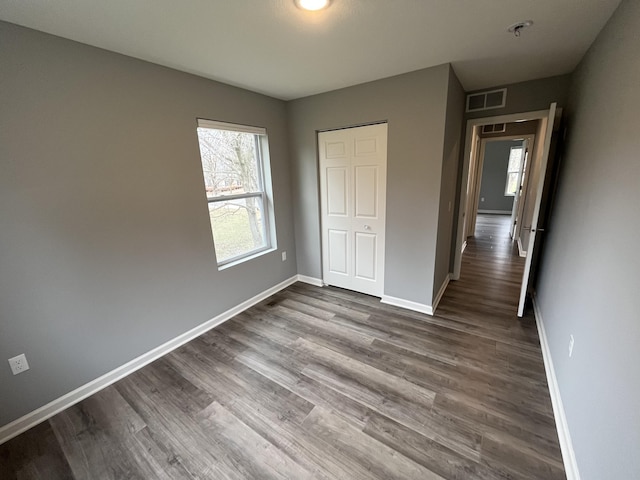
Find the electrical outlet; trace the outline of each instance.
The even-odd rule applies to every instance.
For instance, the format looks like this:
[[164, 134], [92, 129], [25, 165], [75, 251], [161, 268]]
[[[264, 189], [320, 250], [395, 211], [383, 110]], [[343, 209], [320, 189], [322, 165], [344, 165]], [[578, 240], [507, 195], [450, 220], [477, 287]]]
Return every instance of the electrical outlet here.
[[481, 197], [481, 202], [484, 202], [485, 200], [485, 198], [483, 197]]
[[569, 346], [569, 359], [570, 357], [571, 359], [574, 346], [574, 339], [573, 335], [570, 335]]
[[282, 260], [283, 262], [287, 260], [287, 253], [288, 252], [284, 251], [282, 253]]
[[8, 359], [13, 375], [16, 375], [30, 369], [25, 355], [23, 354], [18, 355], [18, 356]]

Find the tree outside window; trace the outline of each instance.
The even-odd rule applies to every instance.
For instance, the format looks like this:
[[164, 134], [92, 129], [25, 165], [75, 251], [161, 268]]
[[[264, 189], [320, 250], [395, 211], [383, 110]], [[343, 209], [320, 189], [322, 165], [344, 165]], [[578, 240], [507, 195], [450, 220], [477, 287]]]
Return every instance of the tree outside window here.
[[266, 132], [260, 129], [200, 120], [197, 130], [207, 199], [217, 261], [221, 265], [238, 260], [271, 247], [266, 208], [268, 204], [264, 183], [264, 167], [263, 148], [266, 148]]

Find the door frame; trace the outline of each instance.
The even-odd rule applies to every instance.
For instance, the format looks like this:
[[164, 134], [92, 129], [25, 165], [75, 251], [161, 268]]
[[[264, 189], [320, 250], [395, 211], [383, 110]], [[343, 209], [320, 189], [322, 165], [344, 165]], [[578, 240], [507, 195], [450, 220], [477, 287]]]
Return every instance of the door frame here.
[[[534, 120], [540, 120], [548, 117], [549, 109], [473, 119], [468, 120], [466, 124], [464, 157], [463, 157], [461, 185], [468, 185], [471, 161], [471, 156], [474, 139], [477, 135], [477, 130], [484, 125], [500, 123], [509, 123]], [[454, 264], [453, 273], [450, 279], [457, 280], [460, 278], [462, 259], [463, 246], [467, 240], [463, 237], [465, 233], [465, 224], [468, 195], [467, 194], [467, 189], [461, 187], [459, 194], [459, 204], [460, 206], [458, 214], [456, 240], [454, 254]]]
[[[558, 107], [556, 102], [553, 102], [550, 107], [546, 122], [541, 124], [545, 132], [542, 140], [542, 147], [539, 153], [540, 162], [535, 187], [535, 192], [531, 192], [535, 197], [534, 209], [531, 220], [530, 231], [526, 253], [524, 269], [522, 280], [517, 316], [522, 317], [524, 313], [525, 304], [527, 295], [530, 291], [531, 269], [535, 267], [534, 262], [534, 258], [539, 258], [539, 252], [534, 251], [536, 244], [536, 239], [540, 232], [545, 230], [539, 228], [539, 214], [543, 205], [545, 188], [550, 161], [553, 162], [553, 158], [549, 159], [552, 153], [551, 148], [553, 138], [553, 134], [557, 131], [562, 114], [562, 109]], [[532, 199], [528, 196], [527, 200]]]
[[[388, 128], [389, 124], [388, 120], [377, 120], [372, 122], [320, 129], [315, 131], [316, 145], [316, 164], [318, 179], [318, 195], [319, 209], [318, 214], [319, 218], [320, 238], [320, 250], [321, 284], [323, 286], [329, 285], [324, 277], [325, 267], [324, 253], [326, 246], [323, 236], [324, 228], [322, 209], [323, 193], [321, 181], [320, 142], [319, 143], [320, 134], [324, 133], [385, 124], [387, 127], [387, 131], [385, 159], [386, 165], [385, 170], [387, 170], [384, 181], [385, 185], [385, 192], [387, 191], [388, 173]], [[384, 297], [386, 270], [386, 230], [387, 223], [386, 221], [387, 197], [386, 193], [383, 208], [385, 212], [384, 227], [385, 245], [382, 250], [381, 261], [381, 297]]]
[[[467, 232], [464, 241], [470, 236], [475, 235], [475, 227], [477, 219], [477, 215], [479, 208], [479, 203], [486, 149], [487, 142], [516, 140], [522, 138], [523, 141], [528, 140], [532, 146], [536, 134], [521, 134], [519, 135], [510, 135], [491, 137], [479, 137], [480, 143], [479, 153], [474, 160], [475, 164], [475, 168], [471, 168], [473, 178], [472, 179], [473, 186], [470, 199], [471, 213], [467, 215], [467, 221], [469, 222], [467, 226]], [[512, 216], [513, 211], [516, 206], [516, 200], [514, 196], [514, 203], [512, 207]], [[521, 169], [521, 175], [525, 172]]]

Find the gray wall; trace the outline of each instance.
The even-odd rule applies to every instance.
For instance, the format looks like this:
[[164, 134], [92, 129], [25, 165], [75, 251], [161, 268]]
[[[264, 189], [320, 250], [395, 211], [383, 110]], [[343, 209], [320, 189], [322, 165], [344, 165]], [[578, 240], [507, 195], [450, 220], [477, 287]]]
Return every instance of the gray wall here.
[[448, 64], [288, 102], [291, 150], [293, 169], [294, 210], [298, 268], [300, 274], [322, 278], [317, 151], [317, 131], [363, 124], [383, 120], [388, 121], [388, 163], [387, 188], [385, 294], [429, 305], [432, 299], [445, 123], [449, 69]]
[[[640, 478], [640, 324], [637, 301], [640, 290], [640, 258], [638, 254], [640, 187], [640, 119], [640, 58], [638, 54], [640, 23], [640, 1], [625, 0], [596, 40], [575, 74], [569, 111], [567, 143], [562, 165], [558, 195], [553, 213], [537, 293], [582, 480]], [[574, 357], [568, 358], [569, 334], [575, 337]]]
[[448, 86], [444, 146], [440, 192], [436, 255], [435, 262], [435, 274], [433, 288], [433, 297], [437, 295], [451, 270], [453, 233], [455, 221], [455, 205], [458, 192], [456, 191], [460, 151], [462, 139], [462, 127], [465, 104], [465, 93], [453, 69], [451, 68]]
[[[296, 273], [285, 106], [281, 101], [20, 27], [0, 22], [0, 299], [0, 426], [86, 383], [219, 314]], [[205, 199], [196, 132], [196, 117], [265, 126], [269, 134], [279, 248], [289, 251], [289, 260], [283, 263], [277, 251], [221, 272], [217, 272]], [[5, 359], [25, 352], [32, 370], [13, 377]]]
[[504, 195], [505, 190], [510, 151], [512, 147], [522, 146], [523, 141], [490, 141], [486, 142], [484, 159], [482, 171], [479, 206], [479, 210], [500, 211], [511, 211], [513, 206], [514, 197]]

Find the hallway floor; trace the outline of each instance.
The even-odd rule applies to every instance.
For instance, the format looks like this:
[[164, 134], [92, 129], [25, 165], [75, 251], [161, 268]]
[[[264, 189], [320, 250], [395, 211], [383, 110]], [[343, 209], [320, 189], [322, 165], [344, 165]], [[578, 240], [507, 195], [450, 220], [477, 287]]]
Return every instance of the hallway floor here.
[[331, 287], [320, 288], [297, 283], [133, 374], [0, 446], [0, 478], [147, 479], [461, 479], [565, 479], [536, 327], [533, 318], [516, 319], [519, 284], [523, 266], [509, 238], [503, 217], [482, 215], [464, 254], [461, 280], [450, 284], [434, 317], [381, 304], [376, 298]]

